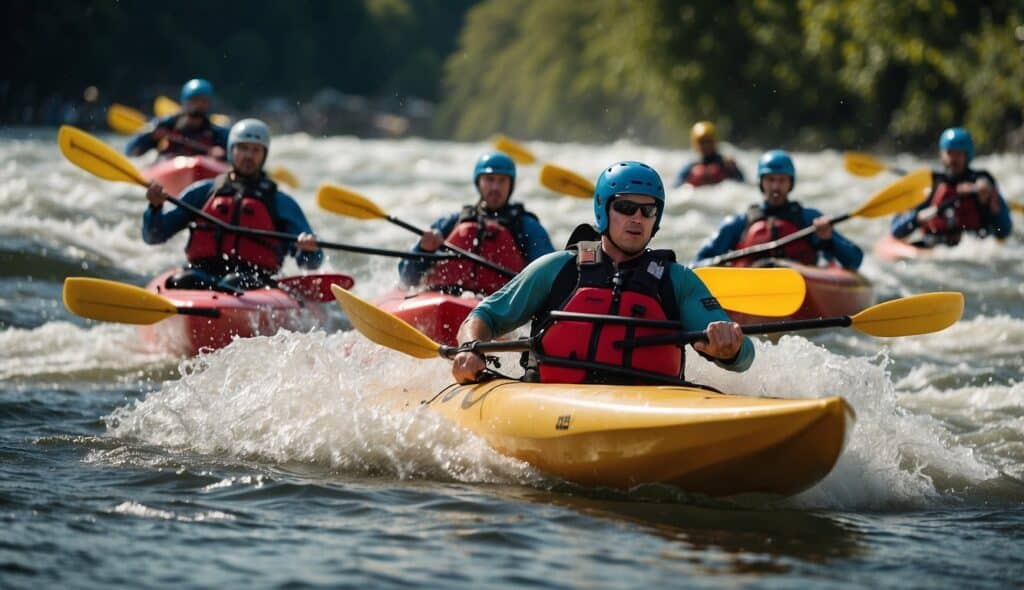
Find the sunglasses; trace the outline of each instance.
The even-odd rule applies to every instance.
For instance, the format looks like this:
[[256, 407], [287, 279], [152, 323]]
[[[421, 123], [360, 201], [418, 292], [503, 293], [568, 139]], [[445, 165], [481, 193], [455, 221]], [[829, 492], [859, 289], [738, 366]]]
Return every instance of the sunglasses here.
[[611, 208], [617, 212], [626, 216], [633, 216], [639, 209], [643, 217], [648, 218], [652, 218], [657, 215], [659, 207], [657, 203], [642, 204], [627, 200], [617, 199], [611, 202]]

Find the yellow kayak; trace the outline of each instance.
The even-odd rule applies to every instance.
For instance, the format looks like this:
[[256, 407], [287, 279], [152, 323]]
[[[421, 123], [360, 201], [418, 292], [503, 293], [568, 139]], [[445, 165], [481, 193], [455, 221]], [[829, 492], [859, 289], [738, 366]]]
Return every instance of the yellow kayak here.
[[480, 384], [462, 386], [453, 384], [427, 400], [420, 395], [395, 392], [411, 404], [422, 404], [486, 440], [496, 451], [529, 463], [542, 471], [582, 485], [627, 488], [652, 482], [673, 485], [687, 491], [721, 496], [748, 493], [794, 494], [815, 484], [830, 472], [843, 449], [848, 428], [852, 427], [853, 411], [841, 397], [807, 400], [791, 400], [727, 395], [690, 387], [542, 384], [500, 379]]

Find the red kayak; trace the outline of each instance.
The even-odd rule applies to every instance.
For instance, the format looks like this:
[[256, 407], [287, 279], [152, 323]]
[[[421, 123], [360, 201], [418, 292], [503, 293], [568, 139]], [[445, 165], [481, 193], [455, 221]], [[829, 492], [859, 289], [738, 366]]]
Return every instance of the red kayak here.
[[833, 265], [823, 267], [809, 266], [782, 259], [773, 259], [770, 266], [789, 268], [797, 271], [803, 276], [806, 284], [806, 295], [802, 306], [793, 314], [785, 318], [755, 316], [734, 312], [727, 312], [739, 324], [746, 324], [779, 321], [786, 319], [808, 319], [848, 315], [853, 315], [874, 304], [875, 296], [873, 287], [867, 279], [858, 273]]
[[873, 250], [873, 254], [879, 259], [891, 262], [920, 258], [930, 255], [932, 249], [926, 248], [918, 247], [908, 242], [901, 240], [890, 235], [886, 235], [876, 243]]
[[145, 174], [149, 179], [159, 182], [170, 195], [177, 196], [188, 186], [197, 181], [212, 178], [228, 171], [229, 166], [226, 162], [206, 156], [176, 156], [176, 157], [160, 160], [155, 163], [146, 170]]
[[168, 299], [176, 306], [215, 310], [219, 316], [214, 318], [194, 315], [175, 315], [154, 324], [139, 327], [143, 339], [153, 347], [173, 354], [193, 356], [205, 349], [217, 349], [228, 345], [232, 339], [275, 334], [281, 329], [296, 331], [307, 331], [324, 323], [327, 314], [319, 303], [333, 299], [333, 295], [329, 295], [330, 284], [338, 284], [347, 289], [355, 282], [347, 275], [313, 275], [278, 279], [280, 288], [267, 288], [248, 290], [239, 295], [219, 291], [205, 290], [169, 289], [165, 287], [166, 280], [179, 270], [172, 269], [156, 277], [147, 285], [147, 289]]
[[476, 297], [451, 295], [436, 291], [425, 291], [417, 293], [401, 290], [396, 290], [386, 294], [374, 302], [380, 308], [402, 319], [438, 343], [456, 346], [458, 329], [467, 316], [482, 299]]

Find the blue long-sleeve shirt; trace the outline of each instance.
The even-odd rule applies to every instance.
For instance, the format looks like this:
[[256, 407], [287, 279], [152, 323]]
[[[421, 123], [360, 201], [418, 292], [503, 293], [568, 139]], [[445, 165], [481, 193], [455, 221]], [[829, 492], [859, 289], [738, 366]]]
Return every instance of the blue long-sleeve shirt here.
[[[1002, 239], [1011, 235], [1013, 227], [1009, 209], [1002, 195], [994, 178], [987, 171], [968, 168], [965, 172], [963, 182], [972, 182], [982, 178], [990, 183], [996, 196], [999, 200], [1000, 210], [998, 214], [989, 213], [985, 207], [981, 207], [983, 215], [987, 225], [983, 230], [996, 237]], [[904, 238], [916, 230], [919, 226], [917, 216], [920, 211], [930, 206], [935, 191], [940, 181], [945, 177], [943, 173], [936, 171], [933, 175], [933, 183], [932, 188], [927, 197], [912, 210], [896, 215], [891, 222], [891, 234], [897, 238]]]
[[[192, 213], [182, 208], [176, 207], [168, 211], [149, 206], [145, 211], [142, 222], [142, 238], [148, 244], [159, 244], [165, 242], [196, 219]], [[313, 233], [309, 223], [297, 202], [285, 193], [278, 191], [275, 197], [275, 211], [280, 230], [288, 234]], [[185, 189], [179, 199], [198, 209], [202, 208], [210, 196], [214, 181], [209, 179], [194, 183]], [[300, 251], [293, 242], [288, 245], [287, 254], [294, 257], [299, 267], [311, 270], [319, 268], [323, 261], [323, 251], [318, 249], [312, 252]], [[283, 262], [283, 254], [279, 259], [279, 263]]]
[[[726, 219], [715, 234], [706, 241], [698, 251], [694, 259], [694, 263], [735, 250], [748, 224], [747, 214], [737, 214]], [[806, 238], [825, 260], [834, 260], [847, 269], [858, 270], [863, 258], [863, 252], [859, 247], [833, 229], [831, 240], [823, 241], [814, 234]], [[823, 215], [820, 211], [810, 208], [802, 208], [803, 222], [801, 228], [812, 225], [814, 219]], [[763, 201], [760, 206], [767, 217], [769, 210]]]
[[[502, 288], [482, 301], [469, 315], [485, 323], [495, 336], [505, 334], [526, 323], [542, 310], [557, 276], [567, 264], [575, 264], [575, 253], [571, 251], [560, 251], [543, 256], [530, 264]], [[668, 268], [681, 318], [682, 329], [688, 331], [705, 330], [708, 324], [714, 321], [732, 321], [722, 309], [705, 304], [713, 297], [706, 285], [692, 270], [673, 262]], [[753, 343], [745, 336], [737, 356], [729, 362], [718, 359], [713, 359], [716, 364], [725, 369], [737, 372], [745, 371], [753, 361], [755, 354]]]
[[[125, 154], [134, 157], [143, 155], [151, 149], [157, 149], [160, 139], [157, 129], [168, 132], [174, 128], [181, 114], [175, 114], [152, 120], [147, 128], [132, 137], [125, 146]], [[207, 122], [215, 144], [226, 150], [229, 130], [211, 123]], [[193, 135], [197, 136], [207, 127], [203, 126], [194, 132], [187, 129], [181, 131], [187, 137]], [[172, 146], [168, 151], [175, 154], [176, 146]]]
[[703, 157], [689, 162], [681, 169], [674, 182], [673, 186], [678, 187], [690, 180], [691, 173], [696, 165], [701, 164], [719, 164], [725, 170], [728, 179], [734, 180], [741, 183], [745, 181], [744, 175], [738, 166], [728, 166], [725, 161], [722, 155], [717, 152], [707, 157]]
[[[549, 235], [537, 219], [531, 215], [525, 214], [520, 216], [521, 220], [521, 235], [517, 236], [517, 243], [523, 244], [527, 250], [523, 254], [528, 263], [554, 251]], [[404, 259], [399, 262], [399, 271], [401, 282], [408, 286], [415, 286], [419, 284], [422, 278], [433, 266], [435, 262], [428, 260]], [[461, 213], [455, 213], [438, 219], [431, 224], [430, 228], [437, 231], [443, 236], [448, 236], [458, 223]], [[424, 253], [417, 242], [410, 250], [416, 253]]]

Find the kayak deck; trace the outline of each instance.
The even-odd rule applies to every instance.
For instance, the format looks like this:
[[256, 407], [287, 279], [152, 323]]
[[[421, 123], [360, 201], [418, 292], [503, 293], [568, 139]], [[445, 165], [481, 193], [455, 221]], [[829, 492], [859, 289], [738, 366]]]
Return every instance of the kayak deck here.
[[544, 472], [584, 485], [623, 488], [652, 483], [670, 484], [687, 491], [719, 496], [746, 493], [794, 494], [815, 484], [830, 472], [842, 451], [854, 412], [840, 397], [809, 400], [788, 400], [720, 394], [697, 388], [670, 386], [639, 386], [540, 384], [501, 379], [479, 384], [450, 386], [427, 401], [405, 392], [406, 404], [425, 403], [428, 408], [485, 439], [498, 452], [527, 462]]
[[305, 331], [323, 323], [326, 318], [324, 310], [319, 306], [306, 304], [280, 289], [272, 288], [249, 290], [240, 295], [208, 290], [166, 289], [165, 282], [178, 270], [170, 270], [158, 276], [147, 285], [147, 289], [169, 299], [176, 306], [217, 310], [220, 316], [215, 318], [192, 315], [174, 315], [154, 324], [138, 326], [143, 339], [153, 347], [173, 354], [194, 356], [204, 349], [217, 349], [228, 345], [235, 338], [274, 334], [283, 329]]
[[393, 290], [375, 301], [377, 306], [408, 323], [435, 341], [447, 345], [456, 345], [458, 329], [467, 316], [477, 305], [481, 299], [474, 297], [464, 297], [435, 291], [411, 292], [400, 290]]

